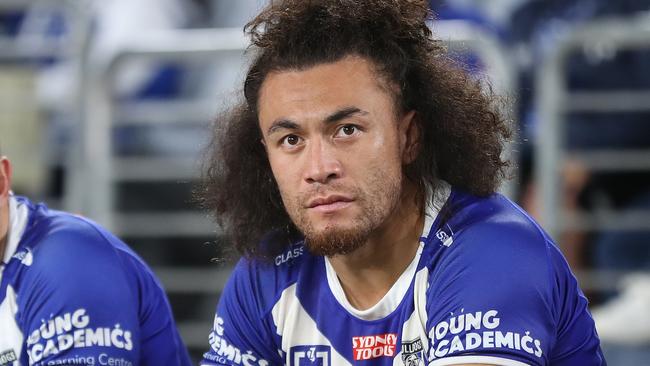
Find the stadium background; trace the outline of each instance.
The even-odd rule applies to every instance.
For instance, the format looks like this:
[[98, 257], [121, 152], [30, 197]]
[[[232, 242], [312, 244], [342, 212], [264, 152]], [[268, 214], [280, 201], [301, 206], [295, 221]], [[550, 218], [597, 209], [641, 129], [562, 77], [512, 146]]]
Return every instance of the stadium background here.
[[[235, 257], [226, 251], [219, 230], [193, 202], [191, 191], [201, 172], [201, 157], [209, 136], [209, 125], [219, 111], [236, 98], [247, 60], [242, 26], [267, 2], [263, 0], [0, 0], [0, 147], [14, 164], [14, 192], [47, 202], [49, 206], [83, 214], [110, 228], [132, 246], [153, 268], [167, 289], [182, 336], [196, 360], [206, 348], [216, 303]], [[431, 25], [435, 35], [444, 41], [457, 62], [507, 100], [505, 110], [517, 127], [517, 135], [507, 152], [516, 164], [502, 191], [538, 218], [560, 244], [590, 301], [610, 365], [646, 365], [650, 359], [650, 0], [449, 0], [429, 2], [439, 21]]]

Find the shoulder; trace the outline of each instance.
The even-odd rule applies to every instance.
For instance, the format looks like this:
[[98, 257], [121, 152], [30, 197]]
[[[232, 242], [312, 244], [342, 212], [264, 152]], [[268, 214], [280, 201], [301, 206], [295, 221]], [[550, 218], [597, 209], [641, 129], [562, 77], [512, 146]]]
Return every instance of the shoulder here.
[[[73, 357], [105, 357], [106, 362], [113, 360], [124, 360], [125, 364], [160, 364], [160, 360], [187, 359], [177, 334], [169, 306], [163, 290], [146, 264], [121, 241], [102, 227], [87, 219], [37, 205], [30, 208], [30, 219], [21, 239], [22, 260], [17, 285], [17, 323], [27, 337], [26, 350], [32, 360], [50, 364], [68, 364]], [[68, 332], [74, 332], [75, 342], [55, 345], [52, 340], [68, 337]], [[81, 334], [80, 341], [76, 342], [77, 334]]]
[[[533, 221], [501, 195], [495, 195], [483, 198], [457, 194], [452, 196], [444, 210], [450, 210], [441, 226], [449, 236], [446, 246], [439, 246], [438, 255], [433, 257], [427, 297], [427, 326], [430, 342], [436, 346], [431, 358], [450, 358], [472, 354], [518, 360], [537, 365], [550, 349], [556, 330], [552, 301], [552, 286], [550, 282], [546, 240]], [[450, 346], [470, 338], [476, 340], [471, 347]], [[522, 346], [523, 339], [529, 342]]]
[[297, 283], [300, 274], [311, 258], [302, 242], [296, 242], [286, 248], [274, 257], [265, 259], [247, 258], [240, 259], [230, 276], [220, 297], [217, 307], [212, 330], [209, 337], [210, 349], [203, 357], [207, 360], [215, 360], [227, 357], [232, 361], [235, 355], [227, 356], [224, 352], [224, 347], [230, 347], [234, 350], [250, 350], [256, 357], [266, 360], [277, 360], [273, 363], [282, 363], [278, 358], [278, 334], [272, 315], [275, 306], [280, 300], [283, 294]]
[[233, 271], [224, 290], [224, 295], [242, 300], [255, 305], [255, 310], [262, 314], [268, 313], [284, 291], [296, 282], [302, 266], [308, 261], [310, 256], [302, 241], [300, 241], [291, 245], [272, 258], [267, 259], [247, 258], [240, 259]]
[[468, 294], [473, 293], [483, 301], [508, 302], [508, 298], [517, 298], [523, 301], [534, 302], [543, 299], [551, 299], [554, 291], [554, 272], [558, 270], [568, 271], [559, 252], [552, 241], [533, 219], [514, 203], [499, 194], [482, 198], [463, 194], [459, 194], [450, 201], [448, 219], [441, 223], [440, 227], [452, 240], [447, 242], [448, 246], [442, 247], [432, 266], [431, 286], [434, 290], [441, 286], [458, 286], [466, 289]]
[[[450, 237], [445, 244], [432, 242], [439, 249], [431, 256], [429, 284], [427, 296], [428, 325], [432, 342], [453, 342], [452, 337], [464, 334], [469, 337], [489, 334], [494, 340], [478, 342], [474, 352], [494, 356], [494, 348], [500, 348], [500, 356], [535, 363], [550, 363], [550, 359], [568, 354], [582, 347], [580, 344], [593, 344], [593, 324], [586, 309], [586, 300], [577, 287], [577, 283], [560, 251], [540, 226], [520, 208], [501, 195], [480, 198], [462, 194], [449, 201], [450, 213], [440, 226], [444, 233]], [[440, 347], [436, 348], [435, 356], [463, 355], [462, 347]], [[463, 330], [458, 327], [459, 321], [483, 318], [483, 323], [472, 323], [475, 331], [466, 326]], [[576, 341], [567, 342], [566, 351], [555, 347], [571, 338]]]
[[550, 251], [554, 246], [551, 240], [538, 224], [521, 208], [505, 197], [499, 194], [495, 194], [488, 197], [480, 198], [467, 195], [456, 200], [456, 206], [451, 208], [449, 219], [443, 224], [442, 229], [447, 229], [453, 240], [453, 244], [449, 246], [448, 255], [461, 255], [469, 259], [482, 259], [475, 265], [507, 265], [511, 268], [519, 263], [523, 266], [533, 265], [537, 268], [546, 266]]
[[121, 267], [121, 271], [131, 263], [137, 269], [146, 270], [144, 264], [130, 248], [119, 239], [99, 225], [88, 219], [61, 211], [50, 210], [43, 206], [39, 205], [32, 208], [30, 220], [21, 240], [21, 247], [30, 252], [33, 258], [32, 265], [33, 270], [64, 274], [82, 270], [86, 270], [109, 265]]
[[478, 197], [456, 192], [443, 210], [449, 210], [446, 219], [437, 225], [450, 239], [444, 244], [432, 242], [440, 248], [429, 258], [429, 296], [483, 308], [487, 304], [493, 307], [515, 312], [519, 309], [526, 309], [548, 319], [556, 319], [555, 313], [562, 301], [560, 294], [566, 292], [573, 277], [567, 264], [559, 250], [548, 236], [533, 219], [514, 203], [499, 194], [486, 197]]
[[136, 295], [144, 282], [155, 282], [153, 275], [143, 262], [121, 241], [90, 220], [63, 212], [48, 210], [42, 206], [36, 206], [21, 240], [22, 255], [29, 258], [22, 261], [24, 267], [22, 271], [20, 291], [23, 295], [23, 301], [40, 304], [46, 301], [54, 306], [63, 306], [69, 303], [90, 304], [96, 303], [100, 306], [103, 300], [109, 298], [120, 299], [130, 303], [138, 299]]

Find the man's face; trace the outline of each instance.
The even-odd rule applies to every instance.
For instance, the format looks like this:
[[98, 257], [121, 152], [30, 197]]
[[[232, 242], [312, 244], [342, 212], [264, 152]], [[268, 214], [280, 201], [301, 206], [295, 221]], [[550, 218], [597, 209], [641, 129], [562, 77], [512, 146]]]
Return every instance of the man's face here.
[[308, 245], [313, 252], [324, 255], [347, 254], [361, 246], [375, 230], [387, 221], [397, 206], [402, 190], [404, 157], [408, 149], [407, 132], [413, 113], [398, 117], [395, 111], [393, 97], [385, 84], [379, 79], [370, 62], [360, 57], [347, 57], [337, 62], [317, 65], [300, 71], [288, 70], [269, 74], [262, 85], [259, 98], [259, 122], [271, 167], [289, 216], [306, 237]]

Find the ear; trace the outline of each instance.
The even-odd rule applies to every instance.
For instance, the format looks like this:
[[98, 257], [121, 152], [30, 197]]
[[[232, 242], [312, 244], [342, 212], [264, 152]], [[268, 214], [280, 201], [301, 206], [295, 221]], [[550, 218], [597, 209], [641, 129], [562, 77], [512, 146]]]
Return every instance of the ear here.
[[3, 156], [0, 156], [0, 198], [4, 199], [4, 198], [8, 197], [10, 189], [12, 172], [12, 167], [9, 159]]
[[415, 160], [419, 152], [420, 144], [420, 128], [417, 122], [418, 115], [413, 109], [402, 116], [399, 122], [400, 144], [401, 144], [402, 160], [405, 165], [409, 164]]

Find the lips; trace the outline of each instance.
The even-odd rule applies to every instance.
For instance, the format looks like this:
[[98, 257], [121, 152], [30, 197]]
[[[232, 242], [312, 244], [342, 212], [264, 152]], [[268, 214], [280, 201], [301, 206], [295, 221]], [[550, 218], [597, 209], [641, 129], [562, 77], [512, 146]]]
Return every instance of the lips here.
[[339, 195], [330, 195], [330, 196], [314, 198], [307, 203], [307, 208], [311, 209], [315, 209], [321, 211], [332, 211], [340, 209], [345, 207], [349, 205], [349, 203], [353, 201], [353, 199], [345, 196]]

